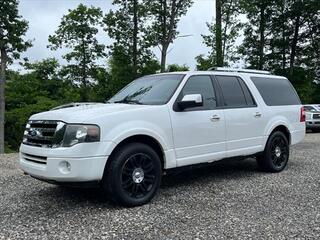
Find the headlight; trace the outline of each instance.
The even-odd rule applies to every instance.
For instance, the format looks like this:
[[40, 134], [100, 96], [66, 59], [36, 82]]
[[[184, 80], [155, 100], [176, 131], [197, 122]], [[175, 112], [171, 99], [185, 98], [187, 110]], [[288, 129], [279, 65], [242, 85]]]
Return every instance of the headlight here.
[[96, 142], [100, 141], [100, 130], [98, 126], [94, 125], [67, 125], [62, 143], [62, 147], [70, 147], [74, 145], [79, 143], [90, 142]]

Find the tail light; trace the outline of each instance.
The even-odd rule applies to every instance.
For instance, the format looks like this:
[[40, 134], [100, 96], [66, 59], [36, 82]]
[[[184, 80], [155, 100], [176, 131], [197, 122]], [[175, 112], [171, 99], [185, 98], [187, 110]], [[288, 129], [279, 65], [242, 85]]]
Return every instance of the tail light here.
[[300, 114], [300, 122], [305, 122], [306, 120], [306, 116], [305, 112], [304, 107], [301, 107]]

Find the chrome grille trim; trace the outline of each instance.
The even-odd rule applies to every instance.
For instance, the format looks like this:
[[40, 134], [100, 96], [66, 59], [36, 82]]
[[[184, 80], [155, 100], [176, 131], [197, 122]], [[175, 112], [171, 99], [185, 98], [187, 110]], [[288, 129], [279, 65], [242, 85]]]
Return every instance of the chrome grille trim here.
[[23, 144], [39, 147], [42, 147], [51, 148], [55, 146], [60, 144], [63, 139], [64, 132], [66, 127], [65, 123], [60, 121], [44, 120], [32, 120], [27, 123], [23, 138]]

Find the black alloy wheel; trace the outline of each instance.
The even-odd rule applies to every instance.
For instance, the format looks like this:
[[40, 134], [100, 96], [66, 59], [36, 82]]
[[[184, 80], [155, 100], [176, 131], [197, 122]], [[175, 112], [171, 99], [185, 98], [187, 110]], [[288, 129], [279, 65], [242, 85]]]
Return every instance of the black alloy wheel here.
[[108, 160], [107, 166], [104, 173], [103, 182], [103, 187], [110, 195], [115, 202], [125, 206], [132, 207], [142, 205], [148, 202], [153, 198], [160, 186], [162, 174], [162, 166], [160, 158], [153, 148], [148, 145], [141, 143], [129, 143], [119, 148]]
[[156, 180], [156, 172], [153, 163], [151, 159], [147, 154], [142, 153], [138, 153], [129, 157], [126, 161], [122, 169], [122, 173], [121, 184], [123, 189], [132, 197], [137, 198], [141, 198], [147, 195], [151, 190]]
[[280, 134], [272, 139], [271, 148], [271, 158], [272, 162], [275, 167], [280, 169], [283, 168], [286, 163], [287, 163], [289, 151], [288, 145], [284, 138], [283, 138]]
[[257, 162], [261, 170], [268, 172], [281, 172], [286, 166], [288, 162], [289, 158], [289, 141], [285, 134], [284, 133], [279, 131], [274, 131], [270, 136], [268, 140], [264, 151], [261, 155], [257, 157]]

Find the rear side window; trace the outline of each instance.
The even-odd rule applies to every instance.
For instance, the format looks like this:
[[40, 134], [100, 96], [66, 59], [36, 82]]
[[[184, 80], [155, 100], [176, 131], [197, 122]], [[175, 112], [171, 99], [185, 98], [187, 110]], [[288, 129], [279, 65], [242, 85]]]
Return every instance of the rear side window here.
[[299, 105], [302, 103], [301, 102], [295, 90], [289, 81], [289, 80], [281, 78], [275, 78], [255, 77], [251, 77], [251, 79], [257, 88], [261, 95], [266, 105], [271, 106], [294, 105]]
[[240, 79], [234, 76], [215, 76], [218, 81], [222, 91], [224, 101], [224, 105], [229, 108], [249, 107], [254, 106], [255, 106], [255, 103], [250, 92], [244, 82]]
[[246, 100], [247, 105], [250, 106], [256, 106], [256, 104], [251, 93], [246, 84], [245, 84], [243, 80], [239, 79], [238, 79], [244, 93]]

